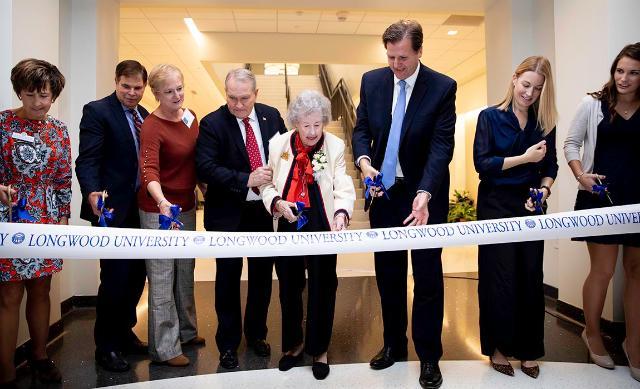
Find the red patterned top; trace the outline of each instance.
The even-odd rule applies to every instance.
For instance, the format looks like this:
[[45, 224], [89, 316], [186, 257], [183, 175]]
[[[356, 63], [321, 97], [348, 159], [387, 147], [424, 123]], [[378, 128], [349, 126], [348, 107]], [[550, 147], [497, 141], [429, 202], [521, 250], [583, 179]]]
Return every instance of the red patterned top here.
[[[0, 112], [0, 183], [12, 186], [17, 192], [17, 199], [26, 198], [26, 210], [36, 220], [32, 223], [57, 224], [61, 218], [70, 216], [71, 189], [71, 156], [70, 143], [66, 125], [62, 122], [50, 116], [43, 121], [22, 119], [10, 110]], [[25, 280], [50, 275], [62, 269], [62, 259], [22, 258], [0, 258], [0, 282]], [[0, 203], [0, 222], [7, 222], [10, 218], [8, 207]]]

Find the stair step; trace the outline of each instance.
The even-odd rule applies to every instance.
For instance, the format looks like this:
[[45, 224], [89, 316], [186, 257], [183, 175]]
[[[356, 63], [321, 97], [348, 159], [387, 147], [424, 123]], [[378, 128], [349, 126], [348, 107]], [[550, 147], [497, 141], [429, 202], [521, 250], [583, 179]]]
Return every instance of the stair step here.
[[370, 225], [369, 221], [354, 221], [352, 222], [351, 222], [348, 228], [350, 230], [354, 230], [369, 229], [371, 228]]

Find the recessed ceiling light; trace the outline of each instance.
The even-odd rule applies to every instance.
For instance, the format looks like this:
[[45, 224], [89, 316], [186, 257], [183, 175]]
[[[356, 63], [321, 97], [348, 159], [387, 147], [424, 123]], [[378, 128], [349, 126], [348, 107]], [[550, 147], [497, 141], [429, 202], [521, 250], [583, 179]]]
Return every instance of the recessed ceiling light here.
[[198, 45], [202, 45], [204, 42], [204, 38], [201, 32], [199, 31], [192, 18], [185, 18], [183, 19], [188, 29]]
[[449, 30], [448, 32], [447, 30], [447, 35], [452, 36], [454, 36], [458, 34], [458, 30]]

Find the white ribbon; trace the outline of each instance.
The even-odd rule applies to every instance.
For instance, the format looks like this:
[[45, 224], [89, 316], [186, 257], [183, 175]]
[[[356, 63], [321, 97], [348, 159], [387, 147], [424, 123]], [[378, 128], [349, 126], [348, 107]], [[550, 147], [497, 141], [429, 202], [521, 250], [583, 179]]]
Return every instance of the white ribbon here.
[[640, 204], [629, 205], [535, 216], [446, 224], [333, 232], [259, 233], [148, 230], [20, 223], [0, 223], [0, 257], [40, 257], [78, 259], [117, 258], [204, 258], [281, 256], [402, 250], [553, 239], [587, 236], [632, 233], [640, 233]]

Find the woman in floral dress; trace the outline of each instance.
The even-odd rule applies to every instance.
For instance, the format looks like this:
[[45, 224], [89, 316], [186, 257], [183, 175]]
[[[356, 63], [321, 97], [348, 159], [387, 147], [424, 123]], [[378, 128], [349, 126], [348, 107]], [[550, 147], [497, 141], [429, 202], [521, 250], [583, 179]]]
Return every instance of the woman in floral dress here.
[[[0, 222], [55, 224], [68, 224], [71, 196], [71, 155], [69, 138], [65, 124], [47, 114], [52, 104], [62, 91], [65, 83], [64, 77], [55, 66], [45, 61], [34, 59], [21, 60], [11, 71], [11, 80], [13, 88], [22, 103], [21, 107], [0, 112]], [[14, 353], [17, 345], [20, 306], [25, 290], [27, 295], [26, 314], [32, 345], [30, 364], [32, 371], [43, 382], [61, 382], [61, 374], [46, 353], [49, 326], [50, 306], [49, 293], [52, 275], [62, 269], [62, 259], [24, 258], [0, 258], [0, 357], [0, 387], [15, 387]], [[19, 208], [24, 211], [18, 215]]]

